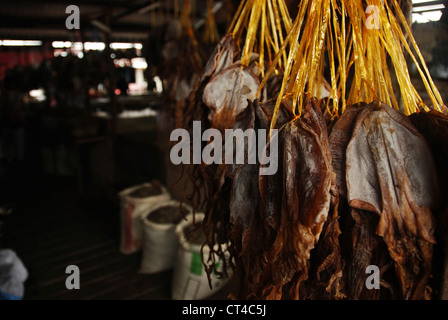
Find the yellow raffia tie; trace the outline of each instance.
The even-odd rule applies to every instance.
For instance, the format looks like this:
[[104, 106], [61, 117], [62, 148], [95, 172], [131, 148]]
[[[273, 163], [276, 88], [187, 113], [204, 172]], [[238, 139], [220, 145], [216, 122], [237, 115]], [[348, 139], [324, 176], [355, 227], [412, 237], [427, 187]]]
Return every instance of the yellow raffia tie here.
[[[291, 103], [294, 116], [300, 116], [305, 95], [319, 95], [326, 55], [330, 72], [330, 96], [334, 102], [332, 108], [327, 101], [327, 110], [332, 119], [343, 113], [348, 105], [379, 100], [408, 115], [423, 109], [428, 110], [412, 83], [406, 61], [405, 52], [409, 54], [416, 65], [435, 110], [441, 111], [444, 105], [440, 94], [433, 81], [408, 24], [396, 0], [391, 0], [391, 6], [381, 0], [318, 0], [312, 1], [304, 0], [299, 3], [298, 14], [289, 32], [265, 75], [260, 87], [260, 91], [266, 84], [269, 77], [283, 61], [284, 63], [284, 77], [271, 122], [271, 130], [275, 127], [281, 102], [288, 99]], [[364, 4], [376, 6], [374, 19], [378, 19], [379, 26], [378, 30], [366, 24], [372, 20], [367, 17]], [[397, 98], [390, 70], [393, 70], [398, 86], [401, 106]], [[351, 87], [347, 86], [348, 75], [353, 67], [353, 75]], [[409, 37], [412, 47], [408, 44], [405, 34]], [[285, 52], [288, 56], [285, 62]]]
[[[264, 78], [265, 72], [265, 60], [268, 58], [269, 63], [280, 51], [292, 26], [292, 22], [286, 4], [283, 0], [242, 0], [228, 32], [234, 36], [236, 43], [243, 44], [241, 56], [241, 63], [243, 67], [247, 67], [253, 58], [253, 54], [258, 54], [256, 61], [261, 78]], [[283, 61], [278, 62], [280, 67], [286, 63], [287, 55], [287, 51], [284, 47], [281, 54]]]

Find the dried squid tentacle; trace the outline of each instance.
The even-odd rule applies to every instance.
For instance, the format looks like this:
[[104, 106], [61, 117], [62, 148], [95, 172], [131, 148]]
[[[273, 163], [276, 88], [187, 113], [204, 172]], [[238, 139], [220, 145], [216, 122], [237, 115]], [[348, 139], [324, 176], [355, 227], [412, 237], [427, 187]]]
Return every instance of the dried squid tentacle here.
[[390, 254], [395, 263], [395, 269], [401, 288], [401, 294], [404, 299], [422, 299], [430, 272], [433, 247], [435, 222], [430, 208], [436, 208], [439, 193], [434, 164], [429, 148], [423, 138], [405, 116], [382, 103], [356, 123], [351, 140], [347, 149], [347, 181], [348, 199], [350, 206], [356, 209], [371, 211], [381, 216], [376, 231], [386, 242]]
[[[333, 174], [330, 161], [327, 157], [328, 151], [324, 150], [320, 136], [312, 127], [320, 125], [297, 118], [282, 127], [278, 133], [279, 143], [279, 167], [280, 172], [273, 176], [260, 177], [261, 206], [260, 207], [261, 219], [266, 222], [265, 237], [268, 241], [264, 255], [267, 262], [260, 277], [259, 289], [255, 295], [265, 299], [299, 299], [300, 284], [308, 278], [310, 253], [319, 239], [324, 224], [327, 220], [331, 199], [330, 191]], [[308, 107], [307, 112], [312, 112]]]
[[[437, 111], [431, 111], [412, 114], [409, 118], [413, 124], [425, 138], [431, 149], [435, 161], [440, 184], [443, 196], [448, 193], [448, 167], [446, 166], [448, 159], [448, 116]], [[437, 220], [435, 234], [437, 239], [438, 245], [435, 249], [433, 263], [433, 283], [434, 297], [443, 300], [448, 300], [448, 197], [443, 197], [440, 210], [437, 210], [436, 219]]]

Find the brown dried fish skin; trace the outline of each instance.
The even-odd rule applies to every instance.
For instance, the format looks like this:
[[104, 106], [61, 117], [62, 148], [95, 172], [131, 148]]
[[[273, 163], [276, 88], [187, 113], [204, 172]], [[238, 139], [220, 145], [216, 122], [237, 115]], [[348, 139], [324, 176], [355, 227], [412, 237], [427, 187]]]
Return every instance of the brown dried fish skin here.
[[[448, 194], [448, 169], [446, 165], [448, 158], [448, 116], [442, 113], [434, 111], [411, 114], [409, 118], [413, 124], [425, 138], [431, 149], [436, 165], [442, 195]], [[435, 233], [437, 240], [437, 245], [434, 252], [432, 282], [433, 295], [435, 299], [448, 300], [448, 197], [443, 197], [440, 204], [440, 208], [435, 215], [437, 223]]]
[[342, 197], [347, 198], [346, 169], [346, 150], [352, 136], [354, 125], [359, 114], [367, 104], [363, 103], [357, 105], [349, 106], [341, 117], [336, 122], [333, 127], [329, 136], [329, 146], [331, 154], [333, 168], [336, 175], [336, 186], [339, 193]]
[[226, 129], [232, 128], [236, 116], [244, 110], [247, 106], [247, 100], [255, 98], [260, 84], [259, 79], [249, 67], [243, 68], [240, 64], [235, 64], [214, 75], [204, 89], [203, 98], [204, 104], [210, 109], [209, 114], [209, 119], [212, 123], [212, 127], [222, 131]]
[[435, 242], [434, 234], [435, 222], [430, 208], [437, 207], [438, 190], [434, 163], [429, 149], [425, 141], [405, 116], [382, 103], [374, 109], [367, 109], [358, 118], [347, 151], [347, 180], [348, 200], [351, 207], [374, 212], [381, 216], [376, 231], [383, 238], [394, 261], [397, 275], [400, 282], [402, 297], [406, 299], [422, 299], [431, 268], [432, 247]]
[[214, 74], [216, 74], [233, 64], [234, 62], [236, 51], [234, 40], [232, 35], [226, 34], [215, 47], [211, 55], [204, 68], [200, 81], [204, 81], [206, 78], [210, 77]]
[[[284, 125], [278, 133], [279, 143], [279, 172], [273, 176], [260, 176], [260, 219], [266, 223], [262, 233], [265, 247], [263, 256], [266, 262], [262, 266], [261, 271], [257, 278], [259, 282], [252, 296], [264, 299], [300, 299], [300, 286], [308, 277], [308, 272], [311, 251], [319, 240], [321, 234], [328, 217], [332, 200], [331, 190], [333, 185], [334, 179], [328, 147], [326, 151], [320, 134], [325, 132], [324, 128], [317, 130], [313, 129], [325, 124], [311, 115], [305, 119], [296, 119]], [[312, 112], [310, 105], [306, 112]]]

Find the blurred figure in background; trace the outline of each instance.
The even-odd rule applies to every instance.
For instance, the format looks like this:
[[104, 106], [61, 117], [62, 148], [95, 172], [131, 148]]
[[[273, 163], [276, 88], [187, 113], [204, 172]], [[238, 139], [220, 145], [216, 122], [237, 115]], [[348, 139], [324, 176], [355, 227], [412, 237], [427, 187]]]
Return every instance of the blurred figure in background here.
[[24, 160], [25, 144], [25, 129], [26, 117], [25, 106], [22, 93], [13, 87], [14, 83], [14, 71], [13, 71], [7, 75], [4, 82], [5, 84], [0, 97], [0, 105], [1, 151], [0, 153], [3, 159], [10, 163], [21, 162]]

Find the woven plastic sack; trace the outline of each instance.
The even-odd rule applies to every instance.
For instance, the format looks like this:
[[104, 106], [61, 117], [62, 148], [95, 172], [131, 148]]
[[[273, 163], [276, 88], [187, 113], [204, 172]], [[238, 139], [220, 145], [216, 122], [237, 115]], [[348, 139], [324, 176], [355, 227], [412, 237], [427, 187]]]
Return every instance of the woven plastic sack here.
[[131, 254], [140, 251], [142, 247], [142, 231], [141, 216], [155, 205], [161, 202], [169, 201], [172, 198], [166, 188], [162, 185], [160, 185], [161, 193], [157, 195], [145, 197], [136, 197], [132, 195], [138, 190], [145, 187], [151, 187], [155, 182], [150, 183], [146, 183], [123, 190], [119, 193], [120, 201], [120, 213], [121, 229], [120, 252], [124, 254]]
[[[173, 269], [175, 261], [178, 244], [177, 236], [175, 233], [175, 228], [180, 221], [188, 214], [192, 211], [191, 207], [186, 204], [182, 203], [182, 207], [184, 212], [180, 213], [180, 201], [171, 200], [170, 201], [160, 203], [154, 206], [143, 215], [142, 214], [143, 236], [142, 261], [139, 273], [144, 274], [152, 274]], [[165, 215], [161, 221], [153, 221], [149, 219], [152, 215], [166, 208], [179, 209], [176, 213], [169, 216]]]
[[[211, 276], [211, 289], [210, 287], [208, 277], [203, 264], [201, 253], [201, 245], [189, 243], [186, 239], [185, 229], [193, 223], [193, 216], [191, 213], [187, 218], [178, 224], [175, 231], [178, 239], [179, 245], [177, 251], [176, 260], [173, 274], [172, 287], [172, 300], [200, 300], [205, 299], [216, 293], [230, 280], [233, 275], [232, 269], [228, 268], [227, 271], [228, 277], [224, 278], [219, 278], [213, 273]], [[216, 258], [217, 262], [215, 266], [217, 271], [223, 271], [224, 263]], [[196, 213], [195, 218], [195, 222], [197, 223], [203, 220], [204, 216], [202, 213]], [[208, 257], [209, 253], [209, 249], [205, 246], [203, 250], [204, 256]]]

